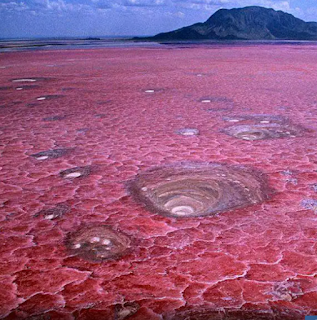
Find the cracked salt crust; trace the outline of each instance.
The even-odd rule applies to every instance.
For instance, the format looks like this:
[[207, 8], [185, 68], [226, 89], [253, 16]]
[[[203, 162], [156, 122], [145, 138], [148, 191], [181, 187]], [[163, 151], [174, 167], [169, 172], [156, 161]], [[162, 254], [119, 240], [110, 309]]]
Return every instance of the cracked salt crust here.
[[[12, 89], [9, 99], [22, 101], [13, 108], [1, 108], [1, 139], [7, 142], [1, 155], [2, 178], [7, 184], [1, 190], [7, 201], [1, 205], [8, 211], [14, 213], [2, 221], [2, 235], [7, 243], [1, 251], [3, 281], [6, 285], [6, 295], [0, 299], [1, 316], [15, 319], [18, 313], [23, 317], [71, 318], [80, 313], [82, 318], [96, 318], [96, 312], [106, 312], [105, 319], [115, 319], [114, 303], [138, 302], [141, 307], [135, 317], [139, 319], [162, 319], [170, 313], [176, 312], [174, 320], [189, 317], [203, 319], [218, 317], [241, 318], [256, 318], [250, 306], [265, 312], [258, 316], [266, 319], [265, 310], [272, 310], [274, 319], [282, 320], [284, 314], [298, 313], [292, 319], [304, 319], [304, 314], [316, 314], [316, 278], [315, 240], [316, 223], [314, 211], [303, 208], [300, 204], [303, 199], [316, 199], [316, 191], [310, 186], [316, 182], [315, 174], [316, 142], [315, 136], [302, 139], [268, 140], [258, 145], [227, 138], [216, 131], [225, 125], [223, 117], [238, 118], [247, 112], [274, 114], [283, 99], [288, 106], [287, 114], [291, 120], [316, 129], [316, 115], [311, 108], [316, 95], [317, 76], [313, 71], [304, 78], [290, 77], [286, 80], [273, 76], [276, 68], [304, 68], [315, 63], [315, 51], [301, 46], [295, 48], [291, 45], [282, 49], [277, 46], [254, 48], [222, 49], [156, 50], [145, 53], [140, 49], [89, 51], [28, 52], [28, 61], [20, 60], [21, 54], [13, 53], [11, 71], [18, 75], [22, 66], [25, 74], [36, 75], [43, 68], [38, 62], [41, 54], [42, 64], [49, 64], [54, 59], [91, 57], [90, 61], [113, 81], [99, 83], [98, 90], [110, 92], [112, 101], [103, 110], [87, 110], [87, 104], [94, 101], [98, 93], [87, 77], [87, 64], [78, 62], [60, 69], [56, 77], [60, 77], [67, 86], [78, 80], [75, 91], [67, 91], [63, 101], [56, 101], [60, 114], [74, 114], [73, 120], [66, 124], [58, 123], [41, 124], [42, 114], [51, 114], [52, 106], [46, 103], [41, 105], [41, 110], [33, 107], [31, 119], [25, 107], [31, 98]], [[126, 180], [148, 168], [184, 160], [225, 163], [254, 166], [267, 174], [277, 192], [267, 203], [228, 212], [216, 216], [184, 219], [151, 215], [128, 195], [123, 185]], [[183, 78], [183, 71], [201, 70], [206, 73], [217, 65], [216, 89], [235, 98], [234, 112], [222, 111], [212, 116], [192, 107], [192, 103], [205, 96], [207, 88], [196, 84], [202, 81], [195, 77]], [[80, 222], [100, 224], [106, 220], [110, 227], [114, 227], [134, 238], [130, 251], [119, 257], [107, 249], [116, 246], [115, 239], [111, 245], [101, 246], [103, 238], [110, 239], [110, 235], [97, 232], [86, 232], [87, 240], [75, 238], [65, 249], [68, 232], [75, 230]], [[105, 163], [102, 175], [67, 183], [54, 177], [54, 172], [78, 163], [79, 156], [87, 163]], [[78, 147], [79, 152], [72, 152], [63, 160], [42, 162], [26, 161], [25, 155], [30, 154], [35, 147], [43, 150], [55, 145]], [[73, 213], [53, 223], [44, 219], [50, 212], [41, 214], [41, 219], [33, 218], [33, 213], [44, 205], [53, 205], [55, 201], [69, 201]], [[296, 276], [303, 293], [294, 299], [280, 290], [281, 294], [272, 300], [268, 294], [277, 282], [283, 282]], [[173, 88], [170, 93], [159, 98], [152, 94], [138, 95], [130, 81], [138, 81], [137, 89], [150, 82], [159, 71], [158, 85]], [[281, 176], [277, 174], [283, 168], [301, 172], [296, 190], [286, 190]], [[201, 139], [181, 137], [170, 133], [173, 129], [191, 125], [205, 129]], [[242, 121], [258, 123], [265, 121], [284, 123], [283, 119], [265, 116], [258, 117], [241, 117]], [[112, 121], [97, 124], [93, 117], [86, 115], [111, 112]], [[264, 67], [268, 72], [264, 81], [255, 77], [251, 81], [244, 74], [254, 74]], [[145, 67], [140, 61], [140, 55], [150, 68], [139, 80], [134, 75]], [[86, 137], [76, 137], [76, 128], [91, 127]], [[96, 235], [101, 238], [100, 243], [92, 244], [88, 240]], [[109, 58], [120, 61], [120, 65], [108, 66]], [[145, 95], [157, 99], [157, 103], [149, 105]], [[229, 69], [239, 81], [239, 86], [234, 85], [233, 75], [228, 74]], [[50, 304], [42, 315], [43, 305], [47, 300]], [[276, 89], [269, 97], [265, 89]], [[314, 210], [314, 204], [307, 202], [306, 207]], [[199, 305], [212, 307], [202, 312]], [[78, 94], [77, 104], [73, 104], [74, 95]], [[172, 80], [170, 76], [171, 63], [174, 70]], [[159, 63], [152, 57], [157, 55], [161, 57]], [[98, 251], [84, 251], [87, 246]], [[182, 317], [179, 310], [189, 313]], [[268, 64], [263, 65], [263, 59], [269, 59]], [[126, 107], [127, 97], [131, 97], [128, 107]], [[32, 183], [26, 174], [34, 176]], [[175, 115], [181, 115], [182, 119], [175, 120]], [[245, 54], [251, 55], [246, 63]], [[69, 76], [76, 73], [77, 80]], [[217, 308], [217, 314], [209, 314]], [[66, 304], [69, 314], [64, 313]]]

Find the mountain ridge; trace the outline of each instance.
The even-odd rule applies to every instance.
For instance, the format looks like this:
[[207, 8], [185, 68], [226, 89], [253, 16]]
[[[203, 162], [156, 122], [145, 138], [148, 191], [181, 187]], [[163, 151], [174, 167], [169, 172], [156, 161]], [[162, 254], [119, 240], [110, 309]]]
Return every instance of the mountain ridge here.
[[163, 41], [188, 40], [317, 40], [317, 22], [306, 22], [288, 13], [281, 11], [276, 11], [271, 8], [266, 8], [258, 6], [248, 6], [248, 7], [228, 9], [220, 9], [208, 18], [205, 22], [201, 22], [168, 32], [158, 34], [152, 37], [134, 38], [136, 40]]

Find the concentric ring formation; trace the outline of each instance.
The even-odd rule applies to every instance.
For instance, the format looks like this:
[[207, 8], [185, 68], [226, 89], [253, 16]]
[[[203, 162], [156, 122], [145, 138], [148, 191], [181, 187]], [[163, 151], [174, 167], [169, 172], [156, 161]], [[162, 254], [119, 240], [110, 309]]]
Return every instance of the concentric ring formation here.
[[262, 202], [268, 199], [272, 192], [267, 183], [264, 174], [256, 170], [242, 166], [236, 166], [213, 163], [187, 163], [171, 166], [167, 166], [157, 167], [141, 173], [133, 180], [128, 183], [128, 189], [135, 200], [144, 204], [152, 212], [167, 216], [178, 217], [190, 217], [212, 215], [239, 207], [243, 207]]
[[253, 140], [274, 139], [281, 138], [294, 137], [298, 136], [302, 133], [303, 129], [297, 126], [292, 125], [288, 124], [278, 123], [269, 123], [267, 124], [254, 124], [236, 125], [225, 128], [223, 131], [227, 134], [236, 138], [244, 140], [248, 140], [253, 141]]
[[125, 235], [116, 231], [112, 230], [109, 226], [88, 226], [81, 228], [73, 233], [69, 233], [66, 244], [71, 253], [90, 261], [99, 261], [113, 259], [117, 259], [126, 253], [130, 245], [130, 239]]

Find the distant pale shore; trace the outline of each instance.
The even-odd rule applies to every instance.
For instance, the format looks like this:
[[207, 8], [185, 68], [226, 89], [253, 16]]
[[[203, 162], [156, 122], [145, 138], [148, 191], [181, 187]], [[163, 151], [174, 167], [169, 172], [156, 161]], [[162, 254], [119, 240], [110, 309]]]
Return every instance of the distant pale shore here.
[[97, 48], [122, 47], [132, 47], [147, 46], [155, 47], [159, 45], [154, 43], [146, 42], [139, 42], [130, 40], [127, 38], [107, 38], [103, 39], [95, 38], [89, 38], [85, 39], [48, 39], [14, 40], [0, 40], [0, 52], [9, 51], [22, 51], [28, 50], [32, 51], [37, 50], [47, 50], [66, 49], [64, 50], [73, 49]]
[[148, 47], [155, 48], [167, 46], [185, 47], [189, 46], [193, 47], [198, 46], [247, 46], [272, 45], [317, 45], [317, 41], [279, 40], [206, 40], [170, 41], [149, 41], [135, 40], [131, 38], [89, 38], [85, 39], [50, 39], [10, 40], [0, 40], [0, 52], [21, 51], [53, 50], [86, 49], [92, 48], [96, 49], [103, 48], [118, 48], [141, 47]]

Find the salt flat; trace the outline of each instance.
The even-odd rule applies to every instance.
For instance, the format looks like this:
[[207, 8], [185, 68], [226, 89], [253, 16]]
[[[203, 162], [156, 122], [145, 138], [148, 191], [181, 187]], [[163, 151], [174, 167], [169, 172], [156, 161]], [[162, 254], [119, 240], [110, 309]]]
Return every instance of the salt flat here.
[[316, 146], [317, 94], [316, 45], [264, 45], [250, 46], [181, 46], [6, 52], [0, 54], [0, 133], [1, 149], [0, 168], [1, 182], [0, 317], [4, 319], [151, 319], [268, 319], [293, 320], [316, 314], [317, 288], [317, 150]]

